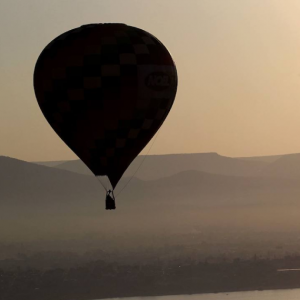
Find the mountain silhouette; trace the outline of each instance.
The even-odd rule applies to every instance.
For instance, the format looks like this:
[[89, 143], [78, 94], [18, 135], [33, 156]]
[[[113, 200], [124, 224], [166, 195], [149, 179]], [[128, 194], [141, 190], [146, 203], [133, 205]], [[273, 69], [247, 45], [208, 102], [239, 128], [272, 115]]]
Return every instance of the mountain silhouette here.
[[238, 159], [249, 161], [258, 161], [267, 163], [271, 163], [276, 161], [277, 160], [284, 155], [271, 155], [269, 156], [263, 156], [247, 157], [238, 157]]
[[[66, 170], [34, 164], [7, 157], [0, 157], [0, 199], [0, 203], [21, 205], [22, 206], [31, 205], [63, 208], [67, 210], [78, 208], [93, 212], [95, 205], [100, 208], [105, 192], [94, 176], [80, 174]], [[249, 194], [262, 190], [276, 191], [280, 188], [298, 188], [299, 181], [297, 177], [293, 179], [277, 176], [248, 176], [243, 176], [209, 173], [192, 169], [192, 170], [183, 171], [157, 179], [144, 181], [134, 177], [121, 195], [123, 200], [121, 206], [130, 206], [138, 199], [142, 206], [157, 202], [162, 203], [171, 201], [185, 204], [187, 199], [200, 206], [204, 203], [218, 203], [209, 198], [221, 197], [223, 201], [228, 195], [233, 202], [238, 204], [235, 198], [238, 194], [244, 198]], [[116, 196], [127, 183], [130, 177], [124, 177], [116, 190]], [[230, 168], [229, 163], [234, 161], [221, 158], [217, 155], [212, 154], [207, 157], [228, 162], [227, 168]], [[292, 158], [294, 163], [290, 165], [295, 169], [295, 156], [289, 156], [283, 159], [282, 166], [286, 160], [288, 164]], [[150, 158], [158, 164], [165, 156]], [[171, 164], [173, 157], [166, 156], [167, 161], [164, 165]], [[245, 170], [244, 164], [232, 164], [236, 166], [243, 166], [239, 170]], [[269, 174], [267, 165], [264, 170], [265, 174]], [[179, 164], [172, 170], [179, 169]], [[250, 164], [250, 169], [257, 169]], [[222, 170], [222, 174], [230, 172]], [[249, 203], [244, 200], [240, 204]], [[300, 154], [298, 157], [300, 165]], [[219, 163], [214, 164], [219, 167]], [[280, 168], [286, 171], [286, 168]], [[228, 200], [230, 205], [232, 201]]]
[[[192, 169], [178, 172], [169, 176], [147, 181], [136, 178], [132, 179], [126, 188], [119, 195], [120, 191], [131, 177], [124, 177], [115, 192], [117, 207], [116, 211], [111, 212], [105, 211], [105, 192], [94, 176], [85, 175], [53, 167], [44, 166], [7, 157], [0, 157], [0, 214], [2, 225], [0, 229], [0, 237], [19, 238], [43, 238], [48, 239], [55, 236], [65, 239], [73, 238], [93, 232], [115, 234], [134, 234], [145, 230], [157, 234], [162, 231], [178, 232], [189, 226], [203, 226], [206, 222], [214, 224], [214, 219], [218, 216], [218, 223], [222, 222], [242, 226], [242, 224], [251, 224], [257, 215], [264, 215], [270, 211], [275, 219], [280, 217], [284, 210], [295, 211], [300, 205], [300, 178], [293, 178], [265, 176], [242, 176], [211, 173]], [[223, 159], [213, 154], [209, 158]], [[169, 165], [173, 158], [166, 156]], [[167, 172], [175, 171], [177, 166]], [[235, 159], [229, 160], [225, 162], [233, 162]], [[253, 171], [258, 169], [250, 167]], [[161, 161], [165, 156], [160, 156]]]
[[[125, 173], [124, 176], [130, 177], [134, 174], [138, 178], [145, 180], [152, 180], [176, 174], [176, 173], [189, 170], [196, 170], [209, 173], [239, 176], [251, 176], [262, 170], [267, 164], [265, 161], [250, 161], [222, 156], [216, 153], [200, 153], [198, 154], [181, 154], [159, 155], [150, 155], [145, 158], [143, 155], [137, 157]], [[54, 166], [57, 168], [67, 170], [85, 175], [91, 174], [90, 170], [79, 160], [73, 160], [64, 162]]]
[[268, 165], [263, 168], [258, 174], [262, 176], [269, 177], [293, 178], [300, 178], [300, 154], [296, 153], [298, 154], [290, 154], [281, 156], [280, 158]]
[[93, 176], [86, 176], [64, 170], [59, 170], [55, 168], [43, 166], [7, 157], [0, 156], [0, 204], [20, 206], [37, 205], [48, 206], [55, 205], [64, 206], [73, 204], [81, 198], [86, 197], [92, 199], [102, 192], [98, 182]]

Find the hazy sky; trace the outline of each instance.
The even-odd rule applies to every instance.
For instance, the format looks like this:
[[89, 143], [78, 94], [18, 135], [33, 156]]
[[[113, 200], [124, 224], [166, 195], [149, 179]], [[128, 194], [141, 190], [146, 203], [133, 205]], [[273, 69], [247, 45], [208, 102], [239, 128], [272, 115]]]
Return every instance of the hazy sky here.
[[294, 0], [105, 0], [0, 0], [0, 154], [31, 161], [75, 159], [76, 157], [54, 132], [42, 115], [34, 95], [32, 79], [36, 59], [46, 44], [63, 32], [83, 24], [109, 22], [124, 23], [142, 28], [157, 36], [165, 44], [172, 54], [177, 65], [179, 77], [179, 89], [173, 108], [162, 128], [150, 154], [205, 152], [215, 152], [227, 156], [254, 156], [300, 152], [300, 0]]

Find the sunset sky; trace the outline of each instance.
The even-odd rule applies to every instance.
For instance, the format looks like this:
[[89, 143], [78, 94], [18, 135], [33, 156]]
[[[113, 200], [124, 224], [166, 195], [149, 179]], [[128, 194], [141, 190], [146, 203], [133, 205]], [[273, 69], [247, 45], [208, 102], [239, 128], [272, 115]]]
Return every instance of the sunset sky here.
[[164, 124], [150, 154], [213, 152], [232, 157], [300, 153], [300, 0], [158, 0], [48, 0], [0, 0], [0, 154], [30, 161], [75, 159], [76, 157], [54, 132], [43, 116], [35, 98], [32, 80], [35, 63], [41, 51], [56, 36], [70, 29], [89, 23], [124, 23], [144, 29], [150, 32], [163, 42], [171, 53], [176, 63], [179, 77], [179, 84], [177, 96], [173, 108]]

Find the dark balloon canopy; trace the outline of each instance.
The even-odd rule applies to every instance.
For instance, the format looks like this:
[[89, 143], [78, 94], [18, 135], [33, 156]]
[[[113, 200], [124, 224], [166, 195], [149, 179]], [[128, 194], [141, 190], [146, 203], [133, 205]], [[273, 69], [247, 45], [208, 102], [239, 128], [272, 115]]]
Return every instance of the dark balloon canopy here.
[[163, 44], [154, 36], [143, 30], [123, 24], [89, 24], [69, 31], [55, 38], [41, 53], [36, 64], [34, 74], [34, 85], [36, 97], [40, 107], [45, 117], [55, 131], [70, 148], [89, 168], [97, 176], [107, 175], [114, 188], [129, 165], [142, 150], [155, 134], [166, 118], [173, 104], [177, 88], [177, 74], [175, 65], [170, 54]]

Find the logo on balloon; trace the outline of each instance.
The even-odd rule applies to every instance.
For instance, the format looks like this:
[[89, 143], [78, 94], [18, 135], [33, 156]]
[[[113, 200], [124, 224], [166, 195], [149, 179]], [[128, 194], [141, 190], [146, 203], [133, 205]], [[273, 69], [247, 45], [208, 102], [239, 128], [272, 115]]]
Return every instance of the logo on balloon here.
[[146, 86], [151, 89], [156, 91], [160, 91], [164, 90], [168, 88], [173, 84], [175, 80], [174, 76], [171, 76], [166, 73], [162, 72], [153, 72], [146, 77], [145, 82]]

